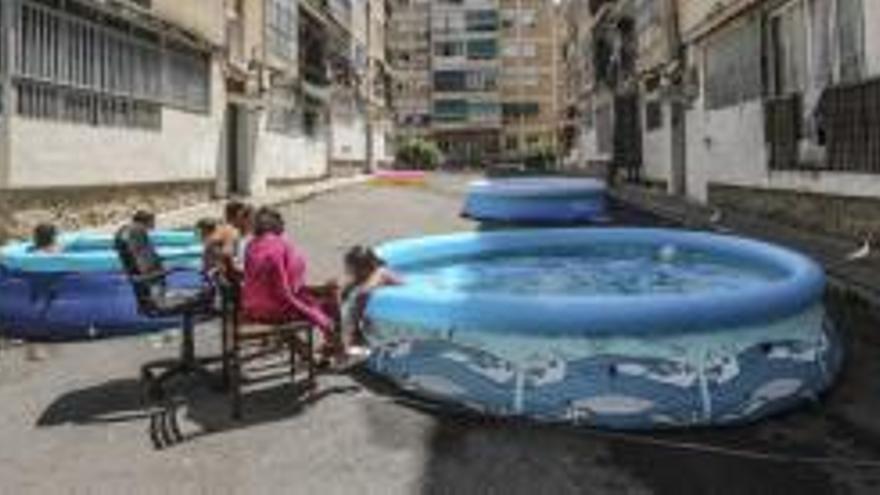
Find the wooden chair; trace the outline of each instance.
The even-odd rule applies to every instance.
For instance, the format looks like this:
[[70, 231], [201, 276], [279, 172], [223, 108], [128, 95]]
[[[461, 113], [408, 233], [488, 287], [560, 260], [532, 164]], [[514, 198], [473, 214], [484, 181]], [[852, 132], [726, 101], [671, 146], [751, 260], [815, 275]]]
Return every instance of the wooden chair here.
[[306, 393], [310, 393], [315, 387], [316, 364], [314, 358], [314, 324], [305, 320], [294, 320], [280, 324], [255, 324], [242, 321], [241, 312], [241, 284], [218, 273], [216, 285], [221, 289], [221, 306], [224, 364], [224, 379], [228, 385], [231, 396], [231, 414], [234, 419], [242, 419], [243, 389], [249, 385], [263, 380], [247, 378], [245, 368], [248, 364], [282, 350], [287, 352], [289, 378], [296, 384], [297, 362], [300, 357], [305, 361], [306, 377], [304, 385]]

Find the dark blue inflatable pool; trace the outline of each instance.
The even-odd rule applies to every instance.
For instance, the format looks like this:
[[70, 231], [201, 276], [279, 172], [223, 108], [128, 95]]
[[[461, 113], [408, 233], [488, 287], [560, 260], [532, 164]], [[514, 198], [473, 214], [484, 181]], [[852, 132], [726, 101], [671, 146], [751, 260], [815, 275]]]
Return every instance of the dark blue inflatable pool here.
[[[112, 237], [108, 235], [90, 234], [75, 234], [62, 237], [63, 250], [55, 254], [34, 253], [28, 243], [13, 244], [0, 249], [0, 330], [10, 337], [31, 340], [76, 340], [124, 335], [166, 328], [178, 324], [176, 320], [147, 319], [139, 315], [131, 287], [122, 271], [112, 247]], [[152, 236], [168, 266], [179, 269], [172, 276], [170, 282], [173, 287], [194, 287], [202, 282], [199, 272], [201, 248], [193, 233], [162, 231]]]
[[483, 222], [538, 224], [567, 224], [593, 222], [606, 216], [606, 187], [602, 181], [584, 178], [532, 177], [482, 180], [471, 183], [466, 197], [463, 215]]

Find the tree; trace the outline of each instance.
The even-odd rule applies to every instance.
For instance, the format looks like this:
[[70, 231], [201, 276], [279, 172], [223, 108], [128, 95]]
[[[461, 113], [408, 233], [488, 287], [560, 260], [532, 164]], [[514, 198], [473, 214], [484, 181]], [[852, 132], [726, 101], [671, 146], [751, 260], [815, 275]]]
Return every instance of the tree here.
[[442, 160], [442, 154], [438, 147], [432, 142], [421, 139], [411, 139], [401, 144], [397, 150], [395, 168], [402, 169], [425, 170], [434, 170], [439, 166]]

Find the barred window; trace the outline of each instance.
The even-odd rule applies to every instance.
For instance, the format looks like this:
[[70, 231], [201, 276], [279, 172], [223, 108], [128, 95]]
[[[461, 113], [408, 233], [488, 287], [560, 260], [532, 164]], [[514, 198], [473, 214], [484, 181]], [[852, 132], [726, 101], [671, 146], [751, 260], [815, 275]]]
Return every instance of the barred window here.
[[269, 52], [273, 55], [288, 61], [294, 61], [297, 53], [297, 38], [298, 34], [297, 25], [297, 19], [298, 13], [296, 0], [266, 0], [265, 6], [266, 12], [266, 24], [265, 28], [266, 42]]
[[179, 107], [198, 111], [209, 108], [209, 86], [210, 63], [209, 58], [196, 51], [182, 47], [177, 47], [167, 52], [166, 68], [168, 73], [167, 82], [166, 100], [168, 104]]
[[750, 19], [744, 23], [727, 30], [708, 43], [706, 50], [705, 104], [707, 109], [714, 110], [734, 105], [758, 98], [762, 94], [761, 47], [761, 23], [756, 19]]
[[67, 3], [65, 9], [51, 7], [44, 3], [31, 0], [23, 0], [15, 12], [18, 32], [14, 65], [11, 69], [19, 101], [16, 110], [23, 116], [102, 126], [120, 126], [150, 129], [161, 129], [161, 105], [166, 104], [197, 112], [207, 112], [210, 105], [210, 81], [211, 67], [209, 54], [182, 44], [170, 44], [163, 50], [158, 34], [114, 18], [103, 18], [79, 3]]

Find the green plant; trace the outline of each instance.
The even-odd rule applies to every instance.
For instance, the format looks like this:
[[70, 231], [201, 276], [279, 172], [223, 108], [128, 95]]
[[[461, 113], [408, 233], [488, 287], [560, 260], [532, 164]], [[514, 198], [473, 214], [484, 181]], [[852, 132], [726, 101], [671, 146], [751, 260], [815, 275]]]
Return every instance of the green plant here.
[[553, 168], [557, 160], [556, 152], [551, 146], [536, 147], [528, 152], [524, 161], [525, 168], [529, 171], [547, 171]]
[[443, 158], [441, 152], [435, 143], [421, 139], [411, 139], [399, 145], [396, 154], [396, 168], [401, 169], [426, 170], [433, 170], [440, 166]]

